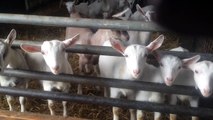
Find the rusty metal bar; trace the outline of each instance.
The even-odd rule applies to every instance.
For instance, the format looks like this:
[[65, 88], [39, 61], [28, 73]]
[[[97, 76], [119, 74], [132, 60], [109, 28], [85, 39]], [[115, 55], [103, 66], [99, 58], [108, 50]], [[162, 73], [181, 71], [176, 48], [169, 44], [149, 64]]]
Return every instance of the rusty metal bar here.
[[165, 113], [172, 113], [184, 115], [188, 115], [208, 117], [212, 118], [213, 116], [213, 109], [206, 108], [202, 108], [188, 107], [174, 105], [162, 104], [147, 102], [134, 101], [132, 100], [118, 99], [108, 98], [96, 96], [80, 95], [68, 93], [54, 92], [41, 91], [37, 90], [29, 89], [11, 88], [5, 87], [0, 87], [0, 93], [9, 95], [18, 96], [23, 96], [35, 98], [46, 99], [50, 99], [60, 101], [65, 100], [65, 101], [81, 103], [88, 104], [112, 106], [115, 106], [125, 108], [139, 109], [149, 111], [153, 111]]
[[113, 20], [93, 19], [89, 19], [85, 18], [77, 19], [66, 17], [60, 17], [46, 16], [30, 15], [14, 14], [10, 14], [0, 13], [0, 23], [6, 23], [19, 24], [36, 25], [43, 26], [47, 26], [68, 27], [66, 26], [79, 27], [97, 28], [114, 29], [131, 30], [150, 31], [167, 31], [158, 25], [152, 22], [132, 21]]

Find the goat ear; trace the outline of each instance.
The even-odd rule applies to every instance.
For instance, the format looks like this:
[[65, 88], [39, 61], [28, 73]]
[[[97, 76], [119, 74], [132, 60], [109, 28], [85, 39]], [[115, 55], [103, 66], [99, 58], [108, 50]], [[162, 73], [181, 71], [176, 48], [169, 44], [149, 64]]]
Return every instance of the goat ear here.
[[129, 16], [121, 17], [126, 14], [125, 13], [130, 11], [131, 13], [131, 9], [130, 8], [126, 8], [126, 9], [118, 13], [113, 15], [112, 17], [114, 18], [118, 18], [122, 20], [128, 20], [130, 16], [129, 14]]
[[197, 56], [194, 56], [190, 58], [184, 59], [182, 60], [183, 64], [183, 67], [187, 68], [191, 68], [189, 67], [200, 60], [200, 55], [195, 55]]
[[124, 46], [123, 45], [120, 41], [113, 38], [110, 38], [110, 42], [112, 46], [112, 48], [113, 48], [117, 51], [121, 53], [123, 55], [124, 54], [124, 50], [127, 48]]
[[80, 34], [78, 34], [76, 35], [71, 38], [64, 40], [63, 42], [65, 45], [65, 47], [69, 47], [73, 45], [79, 40]]
[[39, 46], [29, 45], [25, 44], [21, 44], [20, 46], [22, 50], [25, 50], [23, 51], [33, 53], [36, 52], [41, 52], [41, 47]]
[[5, 41], [5, 43], [9, 44], [10, 46], [16, 38], [16, 30], [14, 29], [12, 29], [8, 35]]
[[153, 41], [148, 45], [145, 47], [147, 48], [149, 52], [151, 52], [159, 48], [162, 44], [164, 40], [164, 35], [161, 35]]

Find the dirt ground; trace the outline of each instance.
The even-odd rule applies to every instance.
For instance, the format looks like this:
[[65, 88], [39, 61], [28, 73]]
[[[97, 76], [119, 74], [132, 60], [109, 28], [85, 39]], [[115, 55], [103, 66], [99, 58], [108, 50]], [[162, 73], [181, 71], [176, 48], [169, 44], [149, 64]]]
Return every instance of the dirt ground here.
[[[17, 33], [17, 39], [26, 40], [47, 40], [56, 39], [63, 40], [65, 36], [65, 28], [63, 27], [47, 27], [35, 26], [25, 25], [5, 24], [0, 24], [1, 25], [0, 30], [0, 38], [6, 38], [7, 35], [12, 28], [16, 29]], [[101, 106], [85, 104], [71, 103], [69, 101], [68, 106], [68, 112], [69, 116], [71, 116], [96, 120], [112, 120], [112, 114], [111, 107], [109, 106]], [[42, 7], [35, 11], [29, 14], [37, 15], [60, 16], [69, 16], [64, 5], [60, 9], [59, 7], [59, 2], [54, 2], [52, 3]], [[42, 99], [33, 99], [29, 98], [31, 99], [27, 99], [26, 106], [26, 110], [30, 112], [34, 112], [38, 113], [49, 114], [49, 110], [47, 106], [47, 101]], [[178, 45], [178, 37], [177, 37], [173, 34], [171, 34], [165, 33], [166, 39], [164, 45], [160, 48], [163, 49], [167, 49], [175, 47]], [[101, 96], [103, 96], [103, 90], [101, 91], [97, 91], [95, 87], [93, 86], [84, 85], [83, 92], [84, 95]], [[75, 54], [70, 57], [70, 62], [73, 68], [74, 68], [74, 72], [75, 74], [79, 74], [78, 63], [78, 58]], [[8, 110], [8, 106], [4, 95], [1, 95], [0, 100], [0, 108], [6, 110]], [[129, 115], [128, 110], [124, 109], [121, 113], [121, 120], [127, 120], [129, 119]], [[39, 83], [35, 80], [30, 83], [30, 88], [33, 89], [41, 89], [41, 87]], [[57, 115], [62, 115], [62, 106], [60, 102], [57, 102], [55, 109]], [[15, 109], [17, 111], [21, 110], [20, 109], [19, 103], [17, 102], [18, 100], [14, 103]], [[76, 93], [77, 91], [76, 85], [72, 85], [71, 93]], [[153, 119], [153, 115], [149, 113], [148, 115], [147, 113], [147, 120], [149, 120]], [[163, 120], [168, 120], [168, 115], [164, 115]], [[155, 33], [152, 38], [154, 38], [161, 33]], [[183, 120], [182, 117], [181, 120]]]

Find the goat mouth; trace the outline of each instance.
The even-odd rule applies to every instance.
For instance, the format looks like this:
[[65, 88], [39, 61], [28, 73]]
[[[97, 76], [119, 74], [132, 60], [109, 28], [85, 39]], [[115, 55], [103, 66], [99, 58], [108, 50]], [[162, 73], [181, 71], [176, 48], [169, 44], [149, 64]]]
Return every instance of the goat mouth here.
[[167, 81], [164, 83], [168, 86], [172, 86], [172, 81]]
[[141, 75], [139, 74], [133, 74], [133, 78], [136, 79], [140, 78]]
[[52, 72], [54, 75], [58, 75], [60, 73], [58, 71], [54, 70], [52, 70]]
[[212, 93], [213, 92], [207, 93], [201, 92], [203, 97], [209, 97]]

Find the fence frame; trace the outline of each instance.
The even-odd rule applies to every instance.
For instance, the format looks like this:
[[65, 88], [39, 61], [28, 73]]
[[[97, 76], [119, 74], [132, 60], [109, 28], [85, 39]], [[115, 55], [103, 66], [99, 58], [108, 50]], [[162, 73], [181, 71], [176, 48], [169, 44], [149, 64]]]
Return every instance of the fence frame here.
[[[56, 100], [63, 100], [93, 104], [106, 105], [129, 108], [138, 109], [142, 109], [150, 111], [157, 111], [167, 113], [171, 113], [187, 115], [204, 116], [208, 116], [213, 117], [213, 109], [203, 108], [198, 108], [177, 106], [162, 104], [164, 105], [154, 103], [134, 101], [117, 99], [107, 98], [94, 96], [90, 96], [61, 93], [53, 92], [49, 92], [43, 91], [39, 92], [35, 90], [26, 89], [26, 90], [15, 88], [10, 88], [0, 87], [0, 93], [8, 94], [16, 96], [36, 97], [45, 99], [50, 98]], [[30, 15], [12, 14], [8, 14], [0, 13], [0, 23], [25, 24], [29, 25], [50, 26], [65, 27], [69, 26], [78, 27], [99, 28], [114, 29], [146, 31], [150, 31], [155, 32], [159, 31], [164, 32], [169, 32], [156, 24], [151, 22], [123, 21], [119, 20], [109, 20], [87, 19], [84, 18], [80, 19], [74, 19], [67, 17], [58, 17], [44, 16]], [[100, 79], [94, 77], [71, 75], [53, 75], [50, 73], [46, 73], [42, 72], [18, 70], [10, 69], [12, 70], [6, 69], [2, 74], [9, 76], [31, 77], [40, 78], [47, 78], [50, 80], [55, 80], [59, 78], [63, 80], [67, 80], [78, 83], [99, 85], [104, 86], [108, 86], [112, 85], [120, 80], [102, 78], [102, 82]], [[166, 92], [173, 93], [179, 89], [178, 92], [182, 94], [193, 95], [200, 95], [195, 89], [191, 87], [181, 86], [176, 86], [168, 87], [164, 85], [160, 85], [152, 83], [145, 83], [138, 85], [136, 83], [127, 83], [130, 81], [121, 80], [124, 85], [128, 84], [127, 88], [133, 88], [144, 90], [150, 90], [161, 91]], [[73, 48], [70, 48], [65, 51], [70, 52], [78, 52], [92, 54], [102, 54], [116, 56], [120, 56], [120, 54], [115, 52], [110, 48], [105, 47], [99, 48], [101, 47], [87, 46], [80, 45]], [[159, 51], [159, 53], [164, 54], [171, 54], [176, 55], [181, 58], [183, 58], [195, 55], [196, 53], [188, 53], [165, 51]], [[202, 61], [204, 59], [213, 60], [213, 56], [210, 54], [206, 54], [200, 53]], [[18, 48], [19, 44], [24, 42], [17, 41], [13, 46], [14, 48]], [[37, 43], [32, 42], [32, 44], [40, 44], [39, 42]], [[122, 87], [116, 84], [117, 85], [112, 87]], [[73, 79], [78, 77], [78, 80]], [[87, 80], [91, 78], [94, 80]], [[184, 91], [180, 90], [181, 87]], [[72, 77], [69, 80], [68, 77]]]

